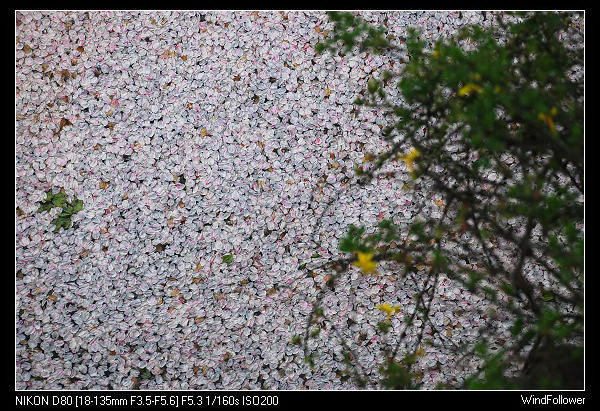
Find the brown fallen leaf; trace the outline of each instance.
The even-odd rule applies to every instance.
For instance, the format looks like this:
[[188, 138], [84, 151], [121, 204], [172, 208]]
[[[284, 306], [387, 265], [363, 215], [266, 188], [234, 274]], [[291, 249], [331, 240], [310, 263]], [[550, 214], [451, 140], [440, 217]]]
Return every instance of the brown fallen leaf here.
[[168, 245], [168, 243], [163, 243], [165, 244], [157, 244], [155, 247], [155, 252], [161, 252], [165, 250]]
[[28, 45], [24, 45], [22, 49], [23, 52], [27, 54], [31, 53], [32, 51], [31, 47]]
[[240, 75], [237, 75], [233, 77], [233, 81], [237, 81], [236, 82], [241, 80], [241, 79]]
[[59, 70], [59, 74], [63, 82], [65, 82], [70, 78], [72, 77], [70, 70], [64, 69], [60, 71]]
[[83, 46], [78, 46], [76, 49], [79, 53], [83, 53], [85, 49], [84, 48]]
[[202, 128], [200, 132], [201, 135], [204, 136], [211, 136], [206, 128]]
[[371, 161], [374, 159], [375, 159], [375, 155], [371, 153], [366, 153], [363, 158], [363, 163]]
[[56, 135], [60, 134], [64, 127], [72, 125], [72, 124], [68, 119], [64, 118], [62, 118], [60, 122], [59, 128], [55, 134]]
[[99, 186], [100, 189], [104, 189], [103, 190], [108, 188], [110, 184], [108, 181], [100, 181]]

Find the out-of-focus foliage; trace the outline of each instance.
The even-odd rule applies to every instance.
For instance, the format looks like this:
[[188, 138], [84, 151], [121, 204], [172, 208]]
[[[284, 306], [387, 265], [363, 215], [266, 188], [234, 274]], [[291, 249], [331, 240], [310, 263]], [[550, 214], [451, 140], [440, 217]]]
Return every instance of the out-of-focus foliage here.
[[[328, 283], [331, 289], [352, 264], [360, 266], [362, 261], [393, 263], [398, 279], [414, 275], [419, 267], [426, 267], [426, 285], [416, 297], [416, 311], [403, 319], [409, 327], [418, 317], [423, 327], [432, 326], [429, 312], [440, 274], [448, 277], [456, 284], [496, 305], [511, 325], [512, 338], [500, 349], [491, 349], [489, 330], [482, 330], [476, 343], [461, 348], [461, 353], [479, 359], [480, 366], [460, 387], [480, 389], [542, 388], [583, 388], [583, 265], [584, 259], [583, 214], [584, 136], [583, 37], [573, 21], [574, 13], [537, 12], [512, 14], [518, 19], [507, 24], [501, 15], [494, 29], [466, 25], [456, 36], [428, 44], [412, 29], [400, 45], [390, 43], [383, 29], [375, 28], [350, 13], [330, 12], [335, 27], [330, 37], [315, 47], [322, 52], [359, 50], [388, 53], [406, 52], [410, 60], [397, 72], [384, 71], [370, 80], [354, 104], [378, 111], [390, 121], [381, 134], [386, 147], [365, 167], [356, 167], [359, 185], [373, 181], [381, 167], [390, 162], [403, 162], [414, 190], [428, 181], [428, 189], [442, 199], [442, 217], [418, 216], [407, 228], [394, 225], [394, 216], [374, 228], [351, 226], [339, 247], [351, 257], [330, 263], [337, 270]], [[397, 347], [389, 351], [380, 371], [381, 380], [372, 385], [387, 388], [416, 388], [411, 370], [415, 352], [423, 341], [422, 332], [415, 350], [402, 354]], [[351, 372], [361, 387], [368, 383], [367, 377], [356, 368]], [[390, 88], [396, 88], [400, 97], [388, 98]], [[384, 334], [390, 331], [384, 320], [378, 328]], [[307, 341], [317, 335], [306, 334], [304, 344], [308, 356]], [[309, 320], [309, 327], [319, 317], [313, 312]], [[517, 375], [506, 370], [518, 368]], [[442, 384], [445, 389], [458, 385]]]

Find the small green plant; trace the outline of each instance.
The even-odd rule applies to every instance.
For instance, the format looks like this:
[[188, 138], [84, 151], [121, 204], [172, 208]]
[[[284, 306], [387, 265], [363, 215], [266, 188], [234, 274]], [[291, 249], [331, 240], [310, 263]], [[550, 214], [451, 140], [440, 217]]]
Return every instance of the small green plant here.
[[235, 257], [231, 254], [227, 254], [227, 255], [222, 256], [222, 261], [227, 264], [231, 264], [233, 262], [234, 258]]
[[140, 373], [140, 379], [143, 380], [149, 380], [153, 378], [154, 376], [152, 372], [146, 368], [145, 367], [143, 368], [138, 368], [138, 369]]
[[58, 193], [54, 193], [51, 189], [46, 192], [46, 197], [38, 209], [38, 212], [50, 211], [53, 207], [59, 207], [63, 210], [52, 222], [55, 227], [54, 232], [56, 232], [62, 227], [66, 229], [72, 227], [72, 216], [83, 209], [83, 200], [82, 200], [75, 197], [68, 203], [66, 194], [62, 188]]

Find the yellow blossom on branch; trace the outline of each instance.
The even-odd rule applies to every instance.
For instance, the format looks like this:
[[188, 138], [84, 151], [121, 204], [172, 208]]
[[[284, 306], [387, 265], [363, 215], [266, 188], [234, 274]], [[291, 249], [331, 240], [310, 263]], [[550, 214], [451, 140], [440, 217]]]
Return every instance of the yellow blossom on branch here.
[[549, 114], [540, 113], [538, 114], [538, 118], [546, 123], [551, 132], [554, 133], [556, 132], [556, 126], [554, 121], [554, 117], [556, 116], [558, 112], [556, 108], [552, 108], [549, 113]]
[[403, 160], [405, 163], [409, 171], [413, 171], [414, 167], [414, 162], [416, 158], [420, 156], [421, 153], [415, 148], [413, 147], [408, 153], [404, 155], [400, 155], [399, 158]]
[[458, 91], [458, 95], [461, 96], [466, 96], [470, 95], [473, 91], [481, 92], [483, 89], [482, 87], [478, 85], [473, 83], [469, 83], [463, 87]]
[[382, 303], [384, 304], [378, 304], [376, 307], [380, 310], [386, 313], [386, 316], [388, 320], [394, 315], [401, 310], [401, 306], [392, 306], [386, 303]]
[[374, 254], [370, 253], [365, 253], [358, 251], [357, 256], [358, 260], [352, 264], [360, 268], [363, 273], [367, 274], [375, 272], [377, 268], [377, 263], [372, 260]]

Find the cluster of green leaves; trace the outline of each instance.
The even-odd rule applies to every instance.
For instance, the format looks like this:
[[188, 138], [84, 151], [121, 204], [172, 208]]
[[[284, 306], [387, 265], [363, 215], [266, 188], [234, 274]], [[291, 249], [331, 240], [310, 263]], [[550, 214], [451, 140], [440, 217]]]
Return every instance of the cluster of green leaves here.
[[69, 202], [67, 199], [66, 193], [61, 189], [58, 193], [54, 193], [51, 189], [46, 192], [46, 196], [38, 209], [38, 212], [50, 211], [52, 208], [57, 207], [61, 208], [60, 214], [51, 222], [55, 227], [54, 231], [57, 232], [62, 227], [66, 229], [70, 228], [72, 225], [72, 216], [83, 209], [83, 200], [78, 199], [75, 197]]
[[[378, 110], [390, 121], [381, 134], [390, 147], [375, 157], [370, 168], [356, 173], [364, 182], [373, 179], [383, 165], [415, 149], [413, 182], [430, 181], [435, 194], [443, 198], [444, 210], [441, 218], [424, 216], [407, 227], [408, 242], [398, 241], [398, 230], [387, 220], [370, 236], [366, 228], [351, 226], [340, 244], [340, 250], [347, 253], [380, 251], [373, 260], [392, 260], [409, 268], [419, 264], [428, 266], [430, 277], [443, 273], [467, 290], [482, 296], [513, 317], [513, 341], [492, 354], [479, 346], [474, 354], [484, 360], [484, 368], [465, 383], [472, 388], [510, 388], [525, 380], [508, 380], [505, 374], [519, 359], [526, 362], [548, 347], [579, 347], [583, 333], [583, 172], [584, 168], [583, 109], [584, 98], [583, 77], [578, 70], [583, 68], [583, 36], [573, 22], [574, 13], [539, 12], [514, 14], [518, 21], [509, 23], [500, 15], [498, 24], [488, 29], [473, 25], [462, 28], [457, 35], [430, 43], [422, 39], [418, 31], [410, 29], [404, 45], [396, 46], [387, 40], [382, 29], [373, 28], [352, 13], [329, 13], [335, 27], [330, 38], [317, 46], [317, 51], [353, 50], [378, 52], [405, 49], [409, 59], [399, 72], [384, 71], [379, 78], [372, 77], [355, 105]], [[551, 288], [541, 288], [531, 272], [542, 273], [553, 281]], [[385, 88], [396, 87], [401, 97], [390, 100]], [[529, 379], [528, 386], [554, 386], [547, 381]], [[515, 257], [509, 261], [502, 260], [496, 250]], [[387, 247], [377, 249], [381, 242], [388, 242]], [[424, 321], [428, 311], [423, 309]]]
[[330, 19], [334, 24], [334, 31], [331, 36], [316, 45], [315, 49], [318, 53], [327, 50], [332, 51], [336, 51], [340, 42], [344, 49], [347, 53], [357, 45], [360, 51], [371, 50], [376, 53], [380, 53], [390, 46], [385, 34], [386, 30], [382, 27], [375, 28], [370, 25], [361, 18], [349, 13], [332, 11], [327, 13]]
[[353, 225], [349, 226], [347, 235], [340, 240], [339, 250], [343, 252], [351, 253], [359, 251], [362, 252], [370, 252], [379, 245], [389, 243], [398, 239], [397, 227], [389, 220], [383, 220], [377, 225], [375, 233], [365, 236], [366, 231], [366, 227], [357, 227]]
[[381, 383], [385, 388], [397, 390], [404, 389], [418, 389], [422, 385], [415, 382], [412, 374], [409, 369], [405, 364], [407, 363], [414, 362], [414, 356], [407, 356], [402, 362], [392, 361], [388, 361], [384, 366], [380, 367], [380, 373], [383, 377]]

